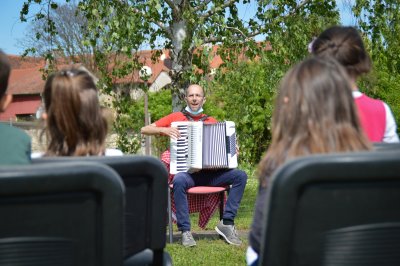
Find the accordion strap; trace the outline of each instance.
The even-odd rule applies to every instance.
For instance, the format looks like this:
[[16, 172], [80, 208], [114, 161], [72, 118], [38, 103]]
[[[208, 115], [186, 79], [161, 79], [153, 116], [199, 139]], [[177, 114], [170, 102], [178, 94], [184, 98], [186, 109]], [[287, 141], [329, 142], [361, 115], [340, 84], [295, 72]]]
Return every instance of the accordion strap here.
[[[185, 110], [180, 111], [182, 112], [189, 121], [194, 121], [193, 117], [190, 115], [190, 113]], [[209, 116], [207, 115], [204, 116], [199, 119], [200, 122], [201, 120], [201, 122], [206, 120]]]

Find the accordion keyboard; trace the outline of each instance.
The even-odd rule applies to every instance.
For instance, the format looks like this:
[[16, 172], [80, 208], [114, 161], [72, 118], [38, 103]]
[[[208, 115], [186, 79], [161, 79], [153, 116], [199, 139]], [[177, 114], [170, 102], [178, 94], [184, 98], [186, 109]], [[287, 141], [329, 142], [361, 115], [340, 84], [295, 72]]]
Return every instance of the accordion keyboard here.
[[170, 146], [171, 155], [170, 162], [170, 173], [175, 174], [181, 172], [186, 172], [188, 168], [187, 164], [188, 150], [188, 130], [187, 132], [189, 122], [185, 123], [186, 122], [181, 122], [177, 125], [171, 125], [177, 127], [180, 133], [180, 138], [176, 139], [171, 139]]

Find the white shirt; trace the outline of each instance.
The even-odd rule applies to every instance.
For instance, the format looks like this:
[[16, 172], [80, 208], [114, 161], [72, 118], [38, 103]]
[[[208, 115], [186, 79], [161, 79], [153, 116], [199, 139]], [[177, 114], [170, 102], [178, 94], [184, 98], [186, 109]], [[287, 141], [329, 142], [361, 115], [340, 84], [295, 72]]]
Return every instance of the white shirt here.
[[[105, 156], [123, 156], [123, 154], [121, 150], [117, 149], [106, 149], [105, 152]], [[39, 158], [43, 157], [44, 153], [45, 152], [34, 152], [32, 153], [31, 154], [31, 158]]]

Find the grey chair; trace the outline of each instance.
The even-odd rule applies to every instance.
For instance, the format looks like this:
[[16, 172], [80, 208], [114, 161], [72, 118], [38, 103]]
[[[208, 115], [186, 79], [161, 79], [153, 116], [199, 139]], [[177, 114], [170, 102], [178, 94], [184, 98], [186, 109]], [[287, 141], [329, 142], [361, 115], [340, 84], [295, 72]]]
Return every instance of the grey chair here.
[[120, 178], [114, 170], [107, 166], [91, 162], [74, 162], [12, 167], [0, 167], [0, 265], [27, 266], [45, 266], [50, 265], [77, 266], [99, 266], [122, 265], [123, 259], [123, 221], [124, 199], [124, 186]]
[[132, 156], [113, 156], [109, 157], [103, 156], [79, 157], [45, 157], [32, 160], [34, 164], [44, 164], [68, 161], [71, 162], [82, 161], [102, 163], [112, 168], [118, 173], [125, 185], [126, 191], [125, 195], [126, 201], [125, 213], [124, 246], [124, 265], [171, 265], [172, 263], [170, 256], [164, 249], [166, 245], [167, 208], [168, 192], [168, 174], [166, 168], [159, 160], [154, 157], [146, 156]]
[[277, 170], [271, 179], [268, 202], [261, 245], [259, 265], [277, 266], [296, 265], [353, 265], [400, 265], [400, 256], [398, 251], [400, 247], [400, 150], [395, 151], [352, 153], [310, 156], [290, 161]]
[[400, 151], [400, 143], [386, 143], [380, 142], [378, 143], [373, 143], [373, 149], [377, 151]]

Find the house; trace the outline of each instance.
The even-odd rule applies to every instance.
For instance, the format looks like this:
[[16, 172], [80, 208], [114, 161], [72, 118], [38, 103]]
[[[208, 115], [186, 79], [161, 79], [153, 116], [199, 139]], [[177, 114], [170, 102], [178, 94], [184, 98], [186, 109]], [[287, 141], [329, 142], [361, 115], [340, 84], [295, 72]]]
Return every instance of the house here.
[[[42, 73], [41, 69], [45, 66], [45, 62], [43, 58], [28, 57], [23, 58], [19, 56], [12, 55], [8, 55], [9, 60], [12, 68], [9, 80], [8, 93], [13, 95], [13, 100], [5, 112], [0, 114], [0, 121], [8, 121], [12, 122], [21, 121], [32, 121], [36, 119], [36, 114], [42, 105], [42, 94], [45, 82], [42, 78]], [[151, 62], [152, 51], [141, 51], [139, 56], [142, 63], [152, 69], [152, 75], [148, 81], [148, 85], [151, 85], [161, 72], [165, 73], [169, 71], [166, 62], [168, 62], [168, 57], [164, 54], [159, 62], [153, 63]], [[139, 84], [143, 84], [144, 81], [140, 79], [139, 71], [136, 71], [131, 74], [114, 80], [117, 91], [129, 90], [128, 93], [132, 96], [132, 88], [137, 88]], [[69, 65], [64, 62], [60, 62], [57, 69], [61, 69]]]
[[44, 82], [40, 70], [44, 65], [44, 60], [39, 58], [34, 58], [32, 57], [23, 59], [20, 57], [11, 55], [8, 56], [12, 69], [9, 80], [8, 93], [13, 95], [13, 100], [12, 102], [4, 113], [0, 113], [0, 121], [30, 121], [35, 119], [35, 115], [41, 104], [41, 93], [43, 90]]
[[[41, 70], [45, 65], [45, 60], [42, 58], [28, 57], [22, 58], [18, 56], [8, 55], [12, 69], [9, 81], [8, 93], [13, 95], [13, 100], [6, 112], [0, 114], [0, 121], [8, 121], [12, 122], [19, 121], [32, 121], [36, 119], [36, 115], [39, 109], [42, 105], [42, 100], [41, 96], [45, 82], [42, 78], [42, 74]], [[156, 91], [161, 87], [160, 83], [165, 83], [165, 76], [168, 80], [168, 73], [171, 68], [171, 62], [168, 50], [163, 50], [157, 62], [152, 62], [151, 58], [155, 55], [153, 50], [143, 50], [138, 53], [138, 58], [140, 63], [151, 68], [152, 74], [146, 85], [149, 86], [150, 91]], [[118, 93], [126, 93], [135, 100], [143, 95], [143, 90], [137, 89], [145, 83], [140, 77], [139, 71], [135, 71], [130, 74], [122, 78], [116, 78], [112, 81], [115, 85], [114, 90]], [[214, 45], [207, 48], [211, 48], [210, 58], [209, 62], [212, 76], [214, 70], [219, 67], [223, 62], [221, 58], [217, 53], [218, 46]], [[57, 68], [61, 69], [69, 65], [66, 61], [57, 63]], [[110, 72], [115, 65], [115, 61], [111, 55], [109, 67], [110, 67]], [[120, 57], [119, 62], [126, 62], [129, 58]], [[269, 43], [266, 47], [267, 51], [271, 49]], [[241, 56], [239, 60], [246, 60], [245, 56]], [[108, 102], [109, 96], [105, 96]]]

